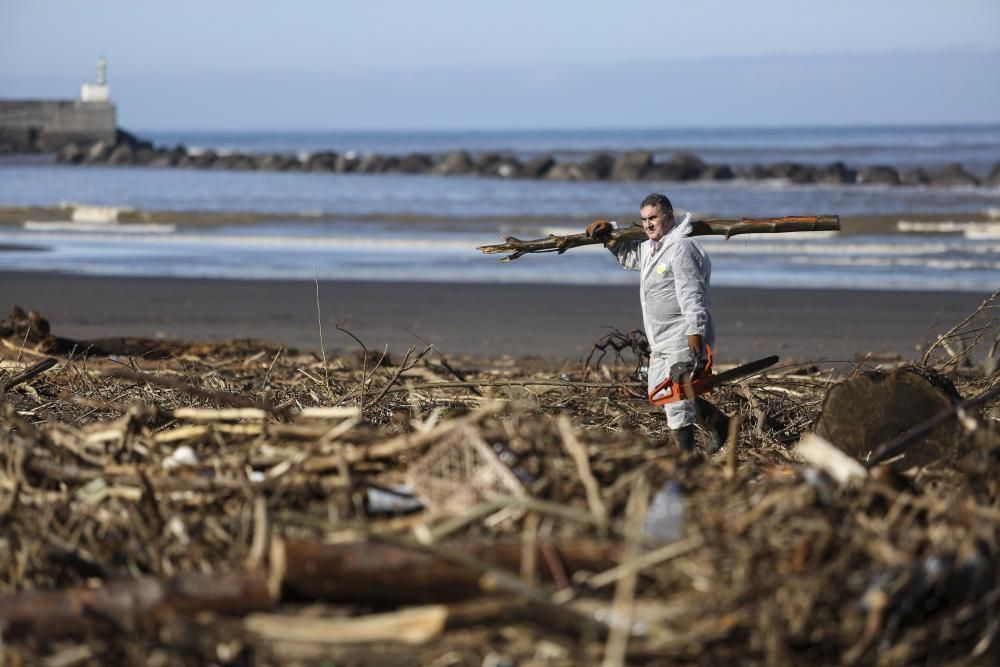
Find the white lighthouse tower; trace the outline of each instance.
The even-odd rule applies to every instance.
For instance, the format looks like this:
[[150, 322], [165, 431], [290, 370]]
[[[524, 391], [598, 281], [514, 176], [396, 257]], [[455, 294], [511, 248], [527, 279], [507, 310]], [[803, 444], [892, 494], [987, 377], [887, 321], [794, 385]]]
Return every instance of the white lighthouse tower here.
[[81, 101], [87, 103], [108, 103], [110, 96], [110, 88], [107, 82], [107, 59], [103, 56], [98, 60], [97, 67], [97, 78], [96, 83], [84, 82], [81, 89]]

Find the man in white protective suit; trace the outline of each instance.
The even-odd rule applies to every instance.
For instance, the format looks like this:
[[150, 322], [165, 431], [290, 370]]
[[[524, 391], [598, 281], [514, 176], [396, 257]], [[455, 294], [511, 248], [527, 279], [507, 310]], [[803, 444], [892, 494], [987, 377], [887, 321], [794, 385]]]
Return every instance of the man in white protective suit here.
[[[586, 228], [587, 236], [604, 242], [624, 268], [640, 271], [640, 297], [645, 331], [651, 350], [648, 372], [649, 392], [666, 379], [675, 363], [688, 363], [696, 375], [705, 365], [706, 345], [714, 347], [714, 328], [710, 308], [711, 263], [705, 250], [690, 235], [692, 226], [689, 213], [679, 222], [675, 221], [672, 204], [665, 195], [654, 193], [646, 197], [640, 204], [641, 223], [649, 240], [612, 240], [609, 235], [619, 226], [614, 221], [596, 220]], [[716, 407], [700, 397], [694, 399], [667, 403], [664, 407], [673, 442], [686, 452], [694, 449], [694, 426], [699, 420], [709, 433], [708, 452], [713, 453], [723, 445], [728, 429], [728, 418]]]

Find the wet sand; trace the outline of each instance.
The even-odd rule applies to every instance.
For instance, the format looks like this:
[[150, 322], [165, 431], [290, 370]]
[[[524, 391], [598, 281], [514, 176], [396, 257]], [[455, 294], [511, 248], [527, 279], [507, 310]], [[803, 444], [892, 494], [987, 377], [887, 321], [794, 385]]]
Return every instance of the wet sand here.
[[[354, 340], [334, 327], [338, 322], [371, 348], [403, 352], [410, 346], [431, 342], [444, 354], [489, 357], [507, 355], [579, 360], [597, 339], [615, 328], [624, 331], [642, 326], [636, 287], [345, 282], [321, 282], [319, 288], [325, 345], [328, 351], [358, 349]], [[201, 340], [257, 338], [304, 350], [320, 350], [314, 281], [247, 281], [88, 277], [43, 273], [0, 272], [3, 317], [15, 303], [48, 317], [55, 335], [76, 338], [127, 336]], [[898, 353], [909, 360], [919, 356], [918, 346], [962, 319], [980, 304], [987, 294], [924, 292], [715, 288], [713, 294], [720, 362], [737, 362], [775, 353], [787, 360], [845, 361], [864, 353]]]

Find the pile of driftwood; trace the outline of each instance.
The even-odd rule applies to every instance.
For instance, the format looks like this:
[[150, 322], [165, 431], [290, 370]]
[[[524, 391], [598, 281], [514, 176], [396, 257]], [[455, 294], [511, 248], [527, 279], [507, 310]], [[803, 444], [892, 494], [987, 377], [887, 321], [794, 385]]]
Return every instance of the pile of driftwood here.
[[[569, 368], [449, 359], [430, 348], [396, 357], [368, 352], [326, 359], [253, 342], [211, 345], [156, 341], [157, 357], [92, 354], [84, 340], [55, 356], [43, 349], [50, 332], [35, 338], [18, 323], [44, 321], [21, 311], [8, 318], [0, 352], [0, 614], [3, 658], [13, 664], [474, 664], [910, 664], [957, 661], [997, 664], [1000, 648], [1000, 441], [995, 427], [1000, 379], [987, 362], [997, 330], [992, 299], [929, 350], [923, 366], [874, 369], [862, 363], [849, 378], [811, 366], [785, 367], [716, 392], [716, 402], [743, 423], [734, 443], [713, 457], [672, 450], [662, 418], [643, 397], [641, 336], [612, 334], [586, 362]], [[646, 508], [669, 499], [675, 536], [651, 531]]]

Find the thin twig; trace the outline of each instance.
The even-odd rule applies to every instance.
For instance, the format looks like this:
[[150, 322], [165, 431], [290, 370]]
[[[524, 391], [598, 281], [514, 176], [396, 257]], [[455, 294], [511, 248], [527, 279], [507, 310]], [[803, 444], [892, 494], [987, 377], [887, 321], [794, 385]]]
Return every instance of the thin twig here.
[[325, 348], [320, 303], [320, 290], [318, 278], [318, 270], [314, 266], [315, 282], [315, 296], [319, 334], [319, 339], [323, 365], [325, 386], [328, 392], [332, 392], [329, 379], [329, 370]]
[[4, 395], [8, 391], [19, 384], [30, 380], [53, 367], [59, 362], [54, 358], [48, 358], [33, 365], [21, 373], [5, 381], [0, 387], [0, 400]]
[[577, 468], [578, 474], [585, 490], [588, 505], [591, 511], [596, 518], [602, 531], [607, 528], [608, 520], [608, 511], [601, 498], [599, 485], [592, 472], [584, 446], [578, 440], [568, 419], [565, 415], [560, 415], [558, 421], [558, 427], [564, 447], [573, 460]]
[[[610, 631], [607, 639], [602, 667], [624, 667], [626, 650], [631, 628], [637, 577], [637, 572], [631, 572], [617, 581], [612, 605]], [[647, 479], [643, 475], [634, 487], [626, 507], [624, 561], [634, 560], [637, 550], [648, 505], [649, 487]]]
[[967, 317], [953, 327], [943, 335], [939, 336], [935, 342], [930, 345], [921, 358], [921, 365], [927, 365], [931, 355], [936, 348], [945, 344], [945, 341], [952, 336], [963, 327], [972, 321], [985, 310], [993, 305], [1000, 295], [1000, 288], [994, 292], [978, 306], [976, 310]]
[[386, 394], [404, 372], [412, 368], [425, 356], [429, 353], [432, 347], [427, 347], [416, 357], [411, 365], [407, 367], [406, 363], [413, 352], [415, 348], [411, 346], [408, 350], [402, 362], [398, 367], [386, 385], [382, 389], [376, 397], [372, 400], [372, 404], [377, 404]]

